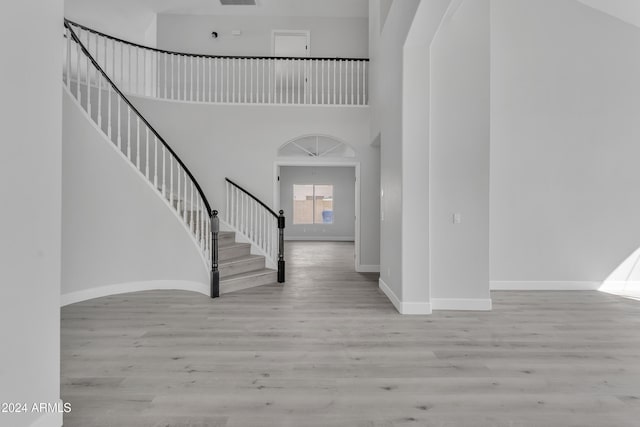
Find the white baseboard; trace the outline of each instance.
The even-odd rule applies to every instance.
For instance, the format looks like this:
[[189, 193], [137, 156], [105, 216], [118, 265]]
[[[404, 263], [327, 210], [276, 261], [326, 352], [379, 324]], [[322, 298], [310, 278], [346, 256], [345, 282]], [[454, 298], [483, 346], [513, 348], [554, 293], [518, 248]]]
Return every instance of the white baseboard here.
[[356, 266], [356, 270], [357, 272], [370, 273], [379, 273], [380, 271], [380, 266], [378, 265], [365, 265], [361, 264]]
[[597, 290], [601, 286], [601, 282], [581, 281], [490, 281], [490, 290], [506, 290], [529, 291], [546, 291], [550, 290], [565, 291], [588, 291]]
[[[42, 414], [39, 418], [30, 425], [30, 427], [61, 427], [63, 424], [63, 412], [48, 412]], [[62, 408], [62, 399], [58, 403], [60, 408]]]
[[431, 298], [431, 305], [433, 310], [448, 310], [471, 311], [490, 311], [492, 308], [492, 299], [474, 299], [452, 298]]
[[432, 312], [430, 303], [426, 302], [401, 302], [400, 300], [389, 286], [379, 277], [379, 287], [389, 299], [399, 313], [405, 315], [422, 315], [431, 314]]
[[64, 306], [75, 303], [101, 297], [126, 293], [153, 290], [183, 290], [201, 293], [208, 296], [210, 291], [209, 285], [197, 282], [172, 280], [159, 280], [155, 281], [133, 282], [103, 286], [69, 293], [61, 295], [61, 306]]
[[287, 236], [284, 241], [329, 241], [350, 242], [355, 242], [355, 237], [325, 236]]

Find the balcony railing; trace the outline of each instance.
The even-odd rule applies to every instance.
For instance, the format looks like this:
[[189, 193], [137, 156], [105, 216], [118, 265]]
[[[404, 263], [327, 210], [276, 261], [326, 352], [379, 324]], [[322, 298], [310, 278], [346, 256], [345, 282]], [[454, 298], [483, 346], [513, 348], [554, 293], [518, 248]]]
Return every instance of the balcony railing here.
[[363, 106], [368, 104], [368, 59], [352, 58], [323, 58], [212, 56], [180, 53], [154, 49], [125, 41], [74, 23], [74, 29], [91, 54], [114, 82], [128, 94], [189, 102], [315, 105]]

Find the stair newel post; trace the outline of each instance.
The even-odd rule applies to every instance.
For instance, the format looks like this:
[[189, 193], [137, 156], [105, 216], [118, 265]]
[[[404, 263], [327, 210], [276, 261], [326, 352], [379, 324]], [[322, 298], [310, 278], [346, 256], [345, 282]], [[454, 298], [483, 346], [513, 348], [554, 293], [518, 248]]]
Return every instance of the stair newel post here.
[[278, 266], [277, 277], [278, 283], [285, 283], [285, 271], [284, 248], [284, 234], [285, 222], [284, 211], [280, 209], [278, 220], [278, 238], [279, 236], [278, 245]]
[[220, 279], [218, 267], [218, 245], [219, 229], [219, 225], [218, 210], [213, 210], [211, 217], [212, 248], [211, 255], [212, 268], [211, 277], [211, 298], [215, 298], [219, 297], [219, 285]]

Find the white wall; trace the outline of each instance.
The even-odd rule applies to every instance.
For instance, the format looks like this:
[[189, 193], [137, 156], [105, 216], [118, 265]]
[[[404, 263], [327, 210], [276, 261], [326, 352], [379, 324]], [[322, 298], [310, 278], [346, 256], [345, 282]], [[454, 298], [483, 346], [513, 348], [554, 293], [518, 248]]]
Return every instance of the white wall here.
[[293, 212], [293, 185], [308, 184], [333, 185], [333, 224], [293, 224], [293, 219], [291, 214], [285, 229], [285, 239], [306, 240], [332, 240], [355, 241], [355, 167], [318, 167], [296, 166], [281, 166], [280, 171], [280, 195], [281, 207], [287, 212]]
[[362, 265], [378, 268], [379, 260], [379, 150], [369, 145], [369, 108], [307, 106], [215, 105], [162, 101], [145, 98], [133, 98], [134, 103], [187, 164], [201, 184], [213, 206], [223, 213], [226, 208], [225, 177], [230, 178], [251, 192], [275, 210], [281, 209], [273, 204], [276, 185], [275, 164], [276, 160], [291, 161], [290, 157], [277, 159], [278, 148], [285, 143], [303, 135], [318, 134], [331, 136], [350, 145], [355, 150], [355, 158], [345, 159], [351, 162], [356, 161], [361, 163], [361, 219], [360, 223], [361, 241], [360, 253]]
[[[61, 153], [61, 103], [60, 90], [62, 59], [61, 45], [63, 4], [58, 0], [24, 1], [4, 1], [0, 18], [0, 47], [3, 54], [3, 64], [0, 68], [0, 85], [3, 96], [0, 102], [0, 127], [2, 131], [2, 154], [0, 158], [0, 196], [2, 200], [0, 215], [0, 342], [0, 402], [25, 402], [30, 410], [33, 403], [57, 403], [60, 397], [59, 367], [60, 361], [60, 289]], [[18, 414], [0, 413], [0, 426], [26, 427], [39, 420], [46, 426], [61, 426], [62, 414], [29, 413]], [[6, 66], [9, 62], [18, 66]]]
[[120, 284], [173, 280], [179, 282], [201, 283], [203, 291], [208, 288], [209, 274], [197, 247], [180, 221], [169, 207], [138, 172], [112, 147], [104, 135], [91, 123], [72, 97], [65, 92], [63, 126], [62, 288], [63, 302], [76, 301], [109, 293]]
[[[490, 309], [489, 288], [489, 199], [490, 49], [490, 0], [465, 0], [454, 10], [446, 17], [431, 46], [431, 67], [430, 188], [429, 214], [430, 218], [430, 241], [431, 296], [433, 309]], [[453, 213], [461, 214], [461, 224], [453, 224]]]
[[118, 2], [97, 0], [64, 0], [64, 11], [65, 17], [73, 21], [104, 33], [132, 42], [152, 47], [156, 46], [157, 15], [147, 3], [132, 1], [124, 5]]
[[430, 292], [429, 211], [430, 103], [431, 98], [430, 77], [431, 70], [430, 53], [431, 42], [439, 27], [445, 13], [451, 4], [451, 0], [422, 1], [417, 10], [410, 30], [404, 45], [403, 64], [402, 171], [402, 275], [402, 300], [404, 304], [411, 304], [414, 308], [422, 307], [421, 312], [430, 312]]
[[415, 0], [394, 1], [389, 10], [383, 32], [379, 30], [381, 7], [379, 0], [370, 0], [370, 34], [372, 47], [370, 55], [371, 60], [370, 83], [371, 102], [373, 114], [370, 132], [370, 140], [380, 133], [381, 149], [380, 182], [381, 187], [380, 208], [381, 227], [380, 232], [380, 266], [381, 280], [401, 302], [403, 298], [402, 289], [402, 117], [403, 73], [403, 47], [419, 2]]
[[[309, 30], [311, 35], [310, 56], [317, 57], [367, 57], [368, 47], [367, 19], [354, 17], [348, 18], [315, 17], [239, 16], [199, 16], [193, 15], [159, 14], [157, 26], [158, 44], [159, 48], [173, 51], [221, 55], [243, 55], [266, 56], [272, 55], [272, 30]], [[243, 33], [238, 37], [231, 34], [231, 30], [239, 30]], [[218, 32], [219, 37], [214, 40], [211, 36], [212, 31]]]
[[640, 186], [640, 171], [638, 167], [640, 124], [640, 29], [571, 0], [492, 0], [491, 149], [491, 280], [498, 282], [553, 282], [563, 287], [569, 282], [602, 281], [640, 245], [640, 200], [636, 195]]

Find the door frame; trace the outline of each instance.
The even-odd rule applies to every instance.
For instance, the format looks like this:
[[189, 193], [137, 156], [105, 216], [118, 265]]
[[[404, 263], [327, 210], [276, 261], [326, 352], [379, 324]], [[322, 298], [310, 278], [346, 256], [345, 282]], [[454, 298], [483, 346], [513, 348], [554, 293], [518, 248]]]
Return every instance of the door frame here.
[[[353, 167], [355, 175], [355, 220], [354, 228], [355, 234], [355, 240], [354, 244], [355, 256], [354, 262], [356, 272], [365, 272], [361, 267], [360, 258], [360, 204], [360, 161], [323, 161], [299, 159], [292, 159], [290, 160], [278, 160], [274, 162], [273, 176], [274, 186], [274, 206], [280, 206], [280, 184], [279, 177], [280, 167], [285, 166], [330, 167]], [[290, 213], [285, 212], [285, 216], [290, 215]]]
[[306, 36], [307, 41], [307, 45], [306, 54], [304, 57], [310, 57], [310, 30], [271, 30], [271, 52], [272, 56], [275, 56], [275, 37], [278, 35], [302, 35]]

